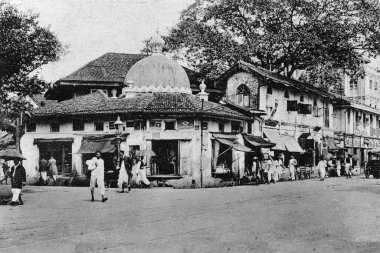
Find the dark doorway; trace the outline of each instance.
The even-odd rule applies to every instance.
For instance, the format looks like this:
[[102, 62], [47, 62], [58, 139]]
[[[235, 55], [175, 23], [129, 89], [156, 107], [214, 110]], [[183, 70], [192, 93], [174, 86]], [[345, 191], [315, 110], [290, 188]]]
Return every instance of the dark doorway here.
[[179, 169], [178, 165], [179, 155], [179, 149], [178, 140], [152, 140], [152, 150], [155, 152], [156, 156], [152, 157], [152, 175], [157, 175], [161, 174], [166, 175], [179, 175]]

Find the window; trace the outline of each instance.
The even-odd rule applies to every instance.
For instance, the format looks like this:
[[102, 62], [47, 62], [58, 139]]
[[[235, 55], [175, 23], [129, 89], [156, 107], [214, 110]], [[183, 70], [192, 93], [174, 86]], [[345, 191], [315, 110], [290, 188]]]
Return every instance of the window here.
[[329, 112], [329, 108], [325, 108], [325, 112], [324, 116], [325, 120], [324, 118], [325, 123], [325, 127], [329, 127], [330, 123], [329, 125], [329, 115], [330, 117]]
[[60, 130], [60, 124], [58, 123], [52, 123], [51, 122], [50, 127], [51, 132], [59, 132]]
[[304, 97], [302, 93], [300, 97], [300, 102], [304, 102]]
[[116, 130], [116, 125], [114, 123], [116, 122], [108, 122], [108, 126], [109, 130]]
[[160, 121], [150, 121], [150, 129], [155, 130], [161, 130], [162, 128], [162, 122]]
[[289, 91], [287, 90], [285, 90], [284, 98], [285, 96], [285, 98], [289, 98]]
[[84, 124], [85, 126], [84, 122], [78, 121], [74, 121], [73, 124], [73, 131], [84, 131]]
[[273, 93], [272, 86], [270, 85], [268, 85], [267, 90], [267, 94], [272, 94]]
[[102, 122], [96, 122], [94, 123], [95, 129], [95, 131], [104, 131], [104, 123]]
[[245, 85], [243, 84], [239, 86], [236, 91], [236, 103], [239, 105], [243, 106], [247, 106], [247, 108], [250, 104], [250, 93], [249, 88]]
[[218, 126], [219, 132], [224, 132], [225, 124], [221, 122], [217, 124], [219, 125]]
[[372, 86], [372, 80], [370, 80], [369, 83], [369, 89], [372, 89], [373, 84]]
[[165, 130], [175, 130], [175, 121], [165, 121]]
[[252, 123], [250, 122], [248, 122], [248, 127], [247, 132], [248, 134], [252, 134]]
[[145, 130], [146, 128], [146, 121], [136, 121], [134, 124], [134, 130]]
[[36, 132], [36, 123], [28, 123], [26, 126], [26, 132]]
[[374, 90], [377, 90], [378, 88], [378, 83], [376, 81], [374, 85]]
[[236, 132], [239, 133], [241, 129], [240, 128], [240, 122], [236, 121], [232, 121], [231, 124], [231, 130], [232, 132]]
[[315, 98], [313, 102], [313, 106], [318, 106], [317, 99]]
[[126, 124], [126, 128], [134, 128], [135, 126], [135, 122], [133, 121], [127, 121]]

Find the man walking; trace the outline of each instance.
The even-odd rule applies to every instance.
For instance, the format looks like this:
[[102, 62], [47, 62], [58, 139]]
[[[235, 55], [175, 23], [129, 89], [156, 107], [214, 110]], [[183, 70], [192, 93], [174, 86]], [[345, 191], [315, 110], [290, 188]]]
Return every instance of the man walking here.
[[88, 168], [91, 172], [90, 186], [91, 196], [91, 202], [94, 202], [94, 192], [95, 186], [97, 183], [99, 191], [102, 197], [102, 202], [108, 201], [106, 200], [109, 198], [105, 197], [104, 175], [104, 161], [101, 157], [101, 153], [102, 152], [98, 151], [96, 153], [96, 157], [93, 157], [93, 159], [88, 161], [87, 160]]
[[352, 156], [353, 155], [349, 154], [345, 161], [345, 170], [346, 178], [351, 178], [351, 171], [353, 162], [352, 161]]
[[291, 155], [291, 159], [289, 161], [289, 167], [291, 179], [293, 182], [295, 179], [295, 166], [297, 166], [297, 160], [293, 157], [295, 156]]
[[12, 189], [11, 190], [13, 195], [12, 198], [10, 205], [14, 206], [17, 205], [23, 205], [23, 202], [21, 196], [21, 191], [24, 184], [25, 186], [26, 179], [26, 175], [25, 168], [21, 165], [19, 160], [14, 160], [14, 166], [12, 166], [10, 175], [11, 179], [11, 185]]

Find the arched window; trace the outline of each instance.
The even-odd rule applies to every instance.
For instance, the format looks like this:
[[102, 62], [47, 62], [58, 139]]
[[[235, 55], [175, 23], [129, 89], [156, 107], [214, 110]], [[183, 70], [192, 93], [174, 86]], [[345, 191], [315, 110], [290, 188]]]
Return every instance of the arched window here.
[[245, 106], [249, 107], [250, 105], [250, 93], [249, 88], [245, 85], [243, 84], [239, 86], [236, 91], [236, 102], [238, 105]]

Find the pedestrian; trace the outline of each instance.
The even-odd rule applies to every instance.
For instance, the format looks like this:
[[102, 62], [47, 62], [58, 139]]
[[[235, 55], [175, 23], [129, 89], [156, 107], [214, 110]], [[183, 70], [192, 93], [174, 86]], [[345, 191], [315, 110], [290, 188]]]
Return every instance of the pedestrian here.
[[2, 163], [0, 163], [0, 164], [2, 168], [4, 176], [4, 177], [0, 182], [1, 185], [4, 180], [7, 185], [7, 181], [10, 173], [9, 171], [9, 167], [6, 161], [4, 159]]
[[42, 179], [42, 184], [44, 185], [46, 183], [47, 179], [47, 175], [48, 161], [44, 158], [43, 157], [40, 161], [39, 167], [40, 177], [41, 181]]
[[121, 189], [122, 187], [121, 193], [124, 193], [124, 190], [127, 186], [129, 192], [130, 190], [130, 183], [132, 175], [132, 172], [128, 173], [127, 168], [127, 167], [131, 167], [130, 162], [128, 158], [124, 156], [124, 151], [121, 151], [120, 153], [120, 157], [119, 164], [117, 168], [118, 171], [119, 169], [118, 185]]
[[106, 202], [108, 198], [105, 195], [104, 174], [104, 161], [101, 157], [101, 153], [102, 152], [98, 151], [96, 153], [96, 157], [93, 157], [92, 160], [88, 160], [86, 163], [88, 166], [88, 170], [91, 171], [90, 185], [91, 197], [91, 202], [94, 202], [94, 192], [95, 186], [97, 183], [100, 194], [102, 198], [102, 202]]
[[273, 184], [275, 184], [277, 176], [277, 164], [278, 164], [276, 160], [274, 160], [271, 156], [271, 161], [268, 174], [269, 179], [269, 183], [273, 182]]
[[320, 180], [323, 181], [326, 175], [326, 171], [327, 161], [323, 158], [325, 157], [321, 157], [321, 158], [317, 166], [320, 176]]
[[282, 156], [279, 156], [277, 162], [278, 160], [277, 173], [277, 179], [279, 182], [279, 178], [280, 180], [282, 173], [283, 175], [283, 164], [284, 166], [283, 159], [280, 157]]
[[291, 159], [289, 161], [289, 169], [290, 173], [291, 181], [294, 181], [295, 179], [295, 166], [297, 166], [297, 160], [293, 157], [295, 156], [291, 155]]
[[14, 159], [14, 166], [12, 166], [10, 175], [11, 179], [11, 184], [12, 190], [11, 188], [12, 194], [12, 199], [10, 203], [10, 205], [14, 206], [17, 205], [23, 205], [23, 202], [21, 196], [21, 192], [22, 188], [26, 183], [26, 175], [25, 168], [23, 167], [18, 159]]
[[56, 161], [53, 155], [52, 154], [48, 162], [49, 173], [52, 178], [55, 183], [56, 181], [56, 175], [58, 175], [58, 170], [57, 166]]
[[261, 164], [259, 160], [258, 161], [258, 157], [254, 157], [253, 159], [252, 172], [254, 175], [255, 184], [258, 185], [259, 185], [259, 183], [261, 179], [261, 174], [260, 176], [261, 168]]
[[340, 156], [336, 159], [336, 172], [338, 177], [342, 176], [341, 175], [342, 161], [342, 160]]
[[349, 154], [345, 161], [345, 172], [346, 178], [351, 178], [352, 161], [352, 156], [353, 155]]
[[142, 158], [138, 159], [138, 160], [136, 165], [138, 169], [137, 174], [136, 184], [139, 186], [141, 186], [141, 182], [144, 183], [145, 186], [149, 186], [150, 185], [150, 181], [147, 179], [146, 174], [146, 167], [143, 161], [142, 162]]

